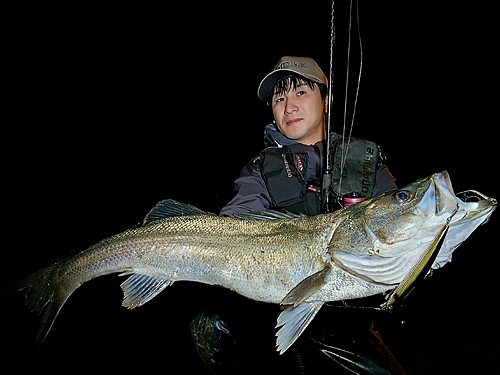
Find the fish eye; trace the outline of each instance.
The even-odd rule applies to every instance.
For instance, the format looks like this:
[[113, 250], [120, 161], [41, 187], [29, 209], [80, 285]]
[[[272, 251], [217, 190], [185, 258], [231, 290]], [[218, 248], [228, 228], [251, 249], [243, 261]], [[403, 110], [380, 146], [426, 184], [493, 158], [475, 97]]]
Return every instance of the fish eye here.
[[411, 199], [412, 195], [411, 192], [404, 190], [399, 191], [395, 192], [393, 196], [396, 201], [400, 203], [404, 203]]

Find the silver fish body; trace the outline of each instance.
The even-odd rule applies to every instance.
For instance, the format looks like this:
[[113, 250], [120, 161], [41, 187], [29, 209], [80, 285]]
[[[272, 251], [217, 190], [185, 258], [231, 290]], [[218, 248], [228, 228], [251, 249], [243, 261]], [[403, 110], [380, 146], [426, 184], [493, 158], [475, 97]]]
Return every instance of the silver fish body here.
[[[94, 278], [113, 273], [130, 276], [121, 284], [124, 294], [123, 306], [133, 308], [146, 303], [175, 281], [189, 281], [221, 286], [255, 300], [288, 306], [278, 318], [277, 349], [282, 354], [298, 338], [325, 302], [365, 297], [386, 292], [396, 287], [410, 271], [433, 241], [459, 210], [459, 201], [453, 192], [448, 174], [444, 171], [419, 180], [403, 188], [334, 212], [310, 217], [285, 217], [260, 214], [226, 217], [204, 212], [194, 207], [169, 200], [160, 202], [146, 217], [142, 225], [107, 238], [72, 256], [43, 269], [12, 285], [8, 293], [26, 289], [26, 304], [33, 311], [44, 311], [37, 338], [42, 343], [64, 303], [77, 288]], [[495, 202], [487, 207], [492, 212]], [[459, 245], [453, 244], [451, 252]]]

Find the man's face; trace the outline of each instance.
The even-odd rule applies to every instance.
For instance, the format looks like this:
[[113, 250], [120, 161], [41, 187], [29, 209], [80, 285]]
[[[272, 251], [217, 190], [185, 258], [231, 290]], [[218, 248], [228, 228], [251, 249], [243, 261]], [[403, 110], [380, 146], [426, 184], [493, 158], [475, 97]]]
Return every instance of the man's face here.
[[307, 84], [303, 83], [298, 85], [295, 89], [291, 88], [288, 92], [281, 94], [274, 94], [271, 99], [272, 111], [278, 128], [282, 134], [291, 139], [303, 144], [309, 145], [325, 139], [325, 130], [324, 115], [327, 109], [325, 100], [321, 97], [320, 89], [316, 85], [313, 91]]

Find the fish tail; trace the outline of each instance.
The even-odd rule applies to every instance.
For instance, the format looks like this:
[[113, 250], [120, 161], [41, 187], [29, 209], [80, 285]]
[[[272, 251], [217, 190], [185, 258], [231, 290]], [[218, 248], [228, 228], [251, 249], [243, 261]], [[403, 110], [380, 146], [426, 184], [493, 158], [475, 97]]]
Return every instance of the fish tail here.
[[8, 295], [26, 289], [25, 296], [25, 305], [33, 312], [40, 312], [42, 316], [37, 337], [37, 342], [41, 345], [49, 332], [57, 316], [63, 305], [78, 285], [72, 288], [56, 283], [57, 268], [57, 264], [53, 264], [28, 276], [25, 278], [8, 286], [1, 294]]

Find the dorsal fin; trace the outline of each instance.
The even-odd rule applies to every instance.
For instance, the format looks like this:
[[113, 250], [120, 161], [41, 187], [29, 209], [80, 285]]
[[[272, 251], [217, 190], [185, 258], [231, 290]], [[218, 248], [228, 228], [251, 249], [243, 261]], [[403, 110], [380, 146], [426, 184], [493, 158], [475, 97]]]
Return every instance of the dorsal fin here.
[[168, 217], [188, 215], [207, 214], [208, 213], [194, 206], [187, 204], [182, 203], [172, 199], [168, 199], [158, 202], [150, 211], [145, 217], [143, 221], [143, 225], [144, 225], [153, 221], [161, 219]]
[[288, 211], [284, 212], [273, 210], [264, 210], [260, 211], [257, 211], [245, 213], [240, 213], [233, 216], [244, 219], [267, 220], [281, 219], [300, 218], [305, 217], [305, 215], [296, 214]]

